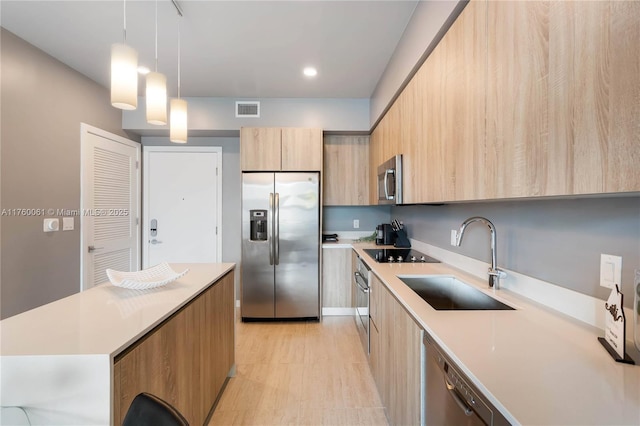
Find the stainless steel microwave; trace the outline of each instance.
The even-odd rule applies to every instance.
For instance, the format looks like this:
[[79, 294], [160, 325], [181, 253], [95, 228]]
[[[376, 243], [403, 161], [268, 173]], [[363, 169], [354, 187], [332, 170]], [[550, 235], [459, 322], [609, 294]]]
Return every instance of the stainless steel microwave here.
[[402, 177], [402, 155], [396, 155], [378, 167], [377, 172], [378, 204], [403, 204], [402, 191], [403, 182]]

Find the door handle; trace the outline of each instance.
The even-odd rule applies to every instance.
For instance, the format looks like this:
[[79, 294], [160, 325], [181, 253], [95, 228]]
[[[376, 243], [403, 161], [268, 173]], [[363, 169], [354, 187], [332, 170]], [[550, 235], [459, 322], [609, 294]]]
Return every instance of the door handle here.
[[274, 265], [274, 240], [273, 231], [274, 209], [274, 194], [270, 192], [269, 197], [269, 214], [272, 216], [267, 218], [267, 224], [268, 230], [267, 228], [268, 236], [267, 236], [269, 243], [269, 259], [270, 265]]
[[150, 243], [154, 245], [159, 244], [163, 243], [161, 242], [163, 241], [160, 241], [154, 238], [155, 239], [150, 240]]
[[91, 253], [92, 253], [97, 250], [103, 249], [105, 247], [96, 247], [92, 245], [89, 245], [88, 248], [88, 252]]
[[275, 257], [274, 261], [275, 265], [279, 265], [279, 193], [275, 193], [275, 213], [274, 217], [275, 229], [275, 236], [274, 240], [275, 250]]

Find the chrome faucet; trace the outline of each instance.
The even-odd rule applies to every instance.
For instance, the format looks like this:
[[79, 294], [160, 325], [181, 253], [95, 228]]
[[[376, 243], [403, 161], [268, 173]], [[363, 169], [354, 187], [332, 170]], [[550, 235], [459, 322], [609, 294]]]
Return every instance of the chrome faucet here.
[[478, 221], [483, 223], [489, 227], [491, 238], [491, 266], [488, 271], [489, 279], [489, 287], [498, 289], [500, 288], [499, 283], [500, 278], [504, 278], [507, 274], [498, 268], [497, 269], [496, 250], [496, 230], [492, 222], [485, 218], [476, 216], [468, 219], [463, 222], [456, 236], [456, 247], [461, 245], [464, 232], [468, 225]]

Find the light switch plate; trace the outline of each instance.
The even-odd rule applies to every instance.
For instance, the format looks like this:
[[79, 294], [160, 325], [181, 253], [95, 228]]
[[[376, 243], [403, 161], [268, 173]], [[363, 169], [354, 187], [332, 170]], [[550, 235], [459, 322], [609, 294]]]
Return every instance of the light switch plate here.
[[615, 283], [620, 287], [621, 285], [621, 274], [622, 258], [623, 257], [605, 254], [601, 254], [600, 273], [600, 286], [612, 289], [615, 288]]
[[358, 219], [354, 219], [353, 222], [353, 228], [355, 229], [359, 229], [360, 225], [360, 224]]
[[63, 231], [72, 230], [74, 230], [74, 217], [64, 217], [63, 220]]
[[456, 246], [457, 234], [457, 230], [451, 230], [450, 243], [452, 246]]

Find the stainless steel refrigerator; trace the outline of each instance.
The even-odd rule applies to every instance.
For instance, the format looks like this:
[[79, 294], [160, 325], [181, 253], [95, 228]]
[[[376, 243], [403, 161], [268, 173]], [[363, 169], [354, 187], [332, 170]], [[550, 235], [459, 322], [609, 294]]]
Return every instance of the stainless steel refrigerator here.
[[320, 238], [320, 194], [319, 173], [308, 173], [271, 172], [267, 173], [242, 173], [242, 295], [241, 310], [243, 320], [319, 318], [320, 306], [319, 272]]

